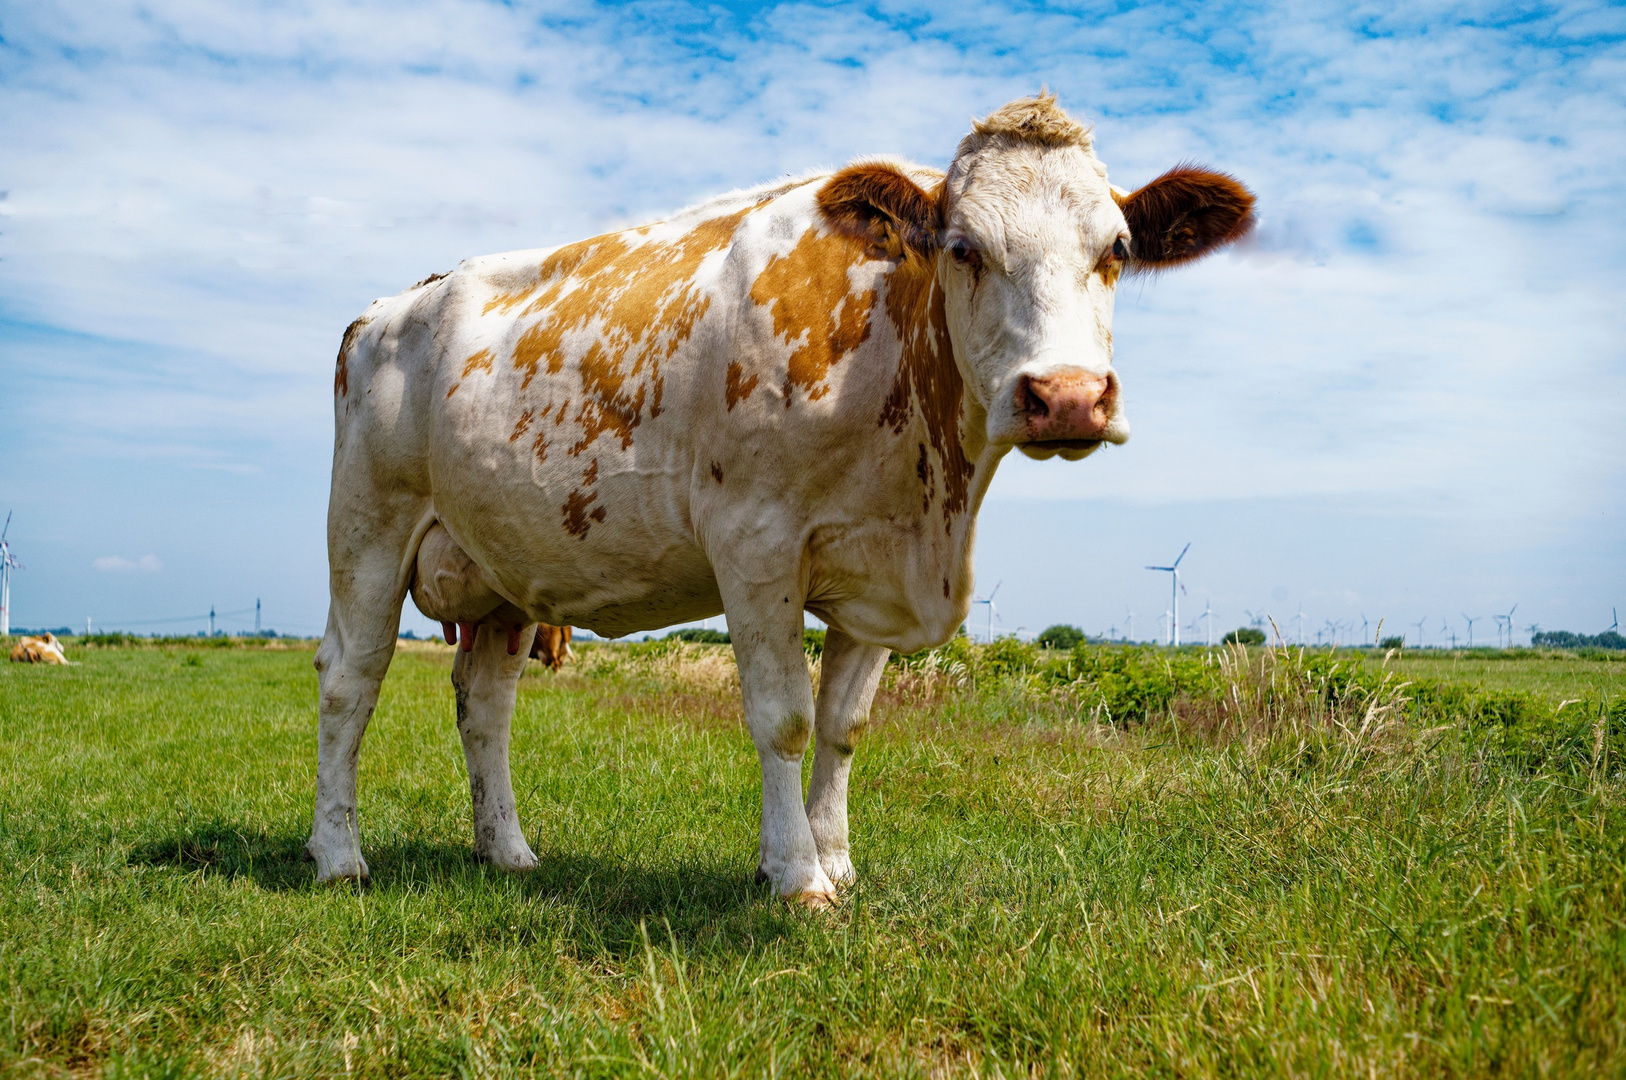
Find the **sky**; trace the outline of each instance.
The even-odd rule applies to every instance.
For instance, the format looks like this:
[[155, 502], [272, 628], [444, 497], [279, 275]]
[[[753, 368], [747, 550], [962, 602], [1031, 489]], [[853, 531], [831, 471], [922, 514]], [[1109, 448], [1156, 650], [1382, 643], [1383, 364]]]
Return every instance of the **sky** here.
[[[0, 3], [0, 511], [13, 510], [13, 625], [195, 632], [212, 605], [226, 630], [263, 626], [317, 635], [327, 612], [324, 519], [332, 441], [332, 366], [343, 328], [372, 301], [476, 254], [550, 245], [657, 218], [718, 192], [882, 152], [943, 168], [972, 118], [1046, 86], [1092, 128], [1114, 184], [1131, 188], [1188, 159], [1236, 174], [1258, 193], [1260, 228], [1245, 244], [1190, 269], [1121, 285], [1113, 336], [1133, 438], [1079, 463], [1006, 458], [983, 506], [976, 559], [979, 596], [995, 593], [994, 632], [1029, 635], [1054, 622], [1149, 639], [1163, 631], [1169, 580], [1155, 571], [1184, 547], [1183, 638], [1273, 617], [1288, 636], [1404, 632], [1411, 641], [1487, 640], [1491, 615], [1516, 608], [1515, 627], [1602, 631], [1626, 599], [1626, 11], [1597, 4], [1391, 4], [489, 3], [474, 0], [302, 3]], [[404, 627], [431, 629], [409, 606]]]

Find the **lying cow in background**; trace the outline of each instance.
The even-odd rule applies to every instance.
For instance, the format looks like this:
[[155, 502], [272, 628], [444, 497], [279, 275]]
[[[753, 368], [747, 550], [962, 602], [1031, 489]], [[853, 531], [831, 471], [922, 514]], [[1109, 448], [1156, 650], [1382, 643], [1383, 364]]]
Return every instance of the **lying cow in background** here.
[[[890, 649], [908, 653], [947, 640], [969, 613], [975, 516], [999, 462], [1013, 448], [1035, 458], [1078, 459], [1129, 436], [1110, 332], [1115, 287], [1122, 275], [1181, 266], [1239, 238], [1251, 226], [1253, 196], [1231, 177], [1181, 165], [1131, 194], [1110, 186], [1087, 131], [1044, 96], [1012, 103], [972, 126], [946, 172], [882, 158], [724, 196], [657, 223], [552, 249], [477, 258], [372, 307], [345, 332], [335, 373], [336, 440], [328, 525], [331, 609], [316, 663], [320, 673], [319, 755], [311, 853], [322, 879], [365, 877], [355, 810], [359, 747], [390, 660], [405, 594], [430, 618], [462, 625], [452, 675], [473, 800], [476, 854], [510, 871], [537, 865], [518, 823], [507, 757], [516, 686], [535, 624], [578, 625], [611, 637], [726, 613], [764, 786], [758, 872], [783, 896], [821, 905], [853, 874], [846, 821], [849, 762]], [[816, 704], [802, 647], [804, 610], [829, 625]], [[802, 766], [809, 735], [817, 737], [810, 789], [803, 804]]]
[[61, 642], [50, 631], [42, 635], [22, 637], [13, 647], [10, 652], [10, 661], [15, 662], [62, 664], [68, 664]]
[[529, 655], [557, 673], [568, 659], [573, 658], [574, 654], [570, 646], [572, 631], [571, 626], [554, 626], [547, 624], [539, 624]]

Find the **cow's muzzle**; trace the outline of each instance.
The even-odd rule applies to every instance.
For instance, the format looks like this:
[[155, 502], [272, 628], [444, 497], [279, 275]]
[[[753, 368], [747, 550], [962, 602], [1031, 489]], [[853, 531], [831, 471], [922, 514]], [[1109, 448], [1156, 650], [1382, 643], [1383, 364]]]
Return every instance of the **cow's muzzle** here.
[[1089, 450], [1103, 441], [1123, 442], [1126, 434], [1118, 431], [1117, 417], [1119, 400], [1118, 379], [1112, 371], [1102, 374], [1079, 370], [1039, 376], [1022, 375], [1017, 381], [1015, 407], [1025, 426], [1026, 442], [1044, 449], [1067, 450]]

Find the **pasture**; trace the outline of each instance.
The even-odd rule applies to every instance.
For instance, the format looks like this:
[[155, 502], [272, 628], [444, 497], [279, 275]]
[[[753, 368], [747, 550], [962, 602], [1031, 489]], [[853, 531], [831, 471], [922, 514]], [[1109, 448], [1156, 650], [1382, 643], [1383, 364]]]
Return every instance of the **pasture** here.
[[473, 863], [467, 787], [448, 683], [450, 649], [417, 643], [399, 652], [362, 754], [361, 843], [374, 873], [368, 886], [318, 887], [303, 860], [314, 771], [315, 683], [309, 647], [70, 647], [71, 668], [0, 667], [0, 1069], [19, 1076], [438, 1076], [1595, 1075], [1626, 1070], [1626, 664], [1541, 658], [1442, 660], [1186, 653], [1084, 648], [1065, 656], [962, 643], [890, 667], [854, 768], [852, 815], [857, 883], [833, 912], [806, 913], [754, 886], [759, 779], [726, 646], [592, 646], [559, 677], [532, 666], [522, 681], [514, 727], [514, 787], [540, 870], [511, 878]]

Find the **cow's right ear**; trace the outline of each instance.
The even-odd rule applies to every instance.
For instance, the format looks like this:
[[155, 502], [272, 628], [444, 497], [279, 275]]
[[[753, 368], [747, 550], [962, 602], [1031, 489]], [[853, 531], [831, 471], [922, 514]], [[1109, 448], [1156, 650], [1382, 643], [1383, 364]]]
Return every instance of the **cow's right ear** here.
[[1254, 226], [1254, 195], [1232, 176], [1182, 164], [1134, 192], [1121, 197], [1114, 191], [1131, 233], [1131, 270], [1142, 272], [1164, 270], [1192, 262], [1246, 235]]
[[820, 210], [836, 230], [863, 241], [871, 258], [902, 259], [908, 251], [930, 260], [937, 252], [940, 221], [940, 188], [928, 193], [892, 165], [873, 163], [848, 166], [833, 175], [818, 191], [817, 200]]

